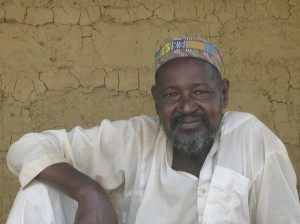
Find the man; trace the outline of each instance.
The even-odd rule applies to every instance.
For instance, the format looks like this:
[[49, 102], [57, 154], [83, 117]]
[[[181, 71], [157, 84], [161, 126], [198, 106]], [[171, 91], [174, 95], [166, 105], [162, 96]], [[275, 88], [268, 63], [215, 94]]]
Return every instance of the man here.
[[[8, 223], [74, 223], [113, 223], [146, 224], [231, 223], [269, 223], [300, 223], [299, 201], [296, 188], [296, 177], [284, 146], [272, 132], [253, 116], [245, 113], [232, 112], [222, 113], [228, 102], [229, 80], [221, 78], [221, 55], [216, 47], [201, 38], [189, 37], [169, 39], [165, 41], [155, 55], [156, 64], [155, 85], [151, 87], [158, 118], [152, 118], [145, 116], [135, 117], [129, 120], [111, 122], [105, 119], [99, 126], [86, 130], [76, 127], [70, 132], [58, 130], [27, 134], [11, 146], [7, 159], [10, 170], [20, 177], [21, 188], [9, 217]], [[110, 202], [107, 191], [114, 195], [114, 209]]]

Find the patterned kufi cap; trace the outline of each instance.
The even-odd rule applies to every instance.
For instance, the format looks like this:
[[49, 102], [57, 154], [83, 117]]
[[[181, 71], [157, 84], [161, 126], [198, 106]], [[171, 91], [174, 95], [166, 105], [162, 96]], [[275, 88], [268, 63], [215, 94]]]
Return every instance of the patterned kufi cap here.
[[183, 37], [179, 38], [170, 38], [164, 41], [156, 52], [155, 57], [155, 71], [157, 71], [161, 65], [169, 61], [177, 58], [188, 57], [198, 58], [204, 60], [212, 65], [221, 73], [222, 60], [221, 56], [221, 52], [214, 45], [199, 37]]

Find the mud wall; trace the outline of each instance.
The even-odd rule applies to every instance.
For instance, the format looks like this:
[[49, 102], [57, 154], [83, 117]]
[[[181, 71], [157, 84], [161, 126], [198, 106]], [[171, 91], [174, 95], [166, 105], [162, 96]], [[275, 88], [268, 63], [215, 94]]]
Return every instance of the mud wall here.
[[147, 0], [16, 0], [7, 1], [1, 0], [0, 4], [0, 184], [0, 223], [4, 223], [12, 202], [19, 187], [17, 180], [7, 169], [5, 158], [9, 145], [25, 133], [32, 131], [41, 131], [46, 129], [63, 128], [69, 129], [77, 125], [89, 127], [99, 123], [104, 118], [119, 119], [141, 114], [155, 115], [149, 89], [153, 83], [154, 53], [159, 43], [167, 37], [182, 35], [199, 35], [210, 40], [222, 49], [224, 57], [223, 75], [231, 80], [230, 102], [229, 109], [254, 113], [281, 138], [286, 145], [299, 178], [300, 176], [300, 43], [300, 0], [167, 0], [163, 1]]

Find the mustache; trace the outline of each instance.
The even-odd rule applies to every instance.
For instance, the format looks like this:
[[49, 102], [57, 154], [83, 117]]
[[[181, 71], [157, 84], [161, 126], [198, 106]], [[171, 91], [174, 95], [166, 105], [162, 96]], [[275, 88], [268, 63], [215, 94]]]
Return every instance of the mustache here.
[[195, 120], [203, 122], [207, 129], [209, 130], [211, 126], [210, 122], [207, 115], [199, 113], [192, 113], [194, 114], [184, 115], [185, 114], [175, 116], [171, 118], [170, 123], [172, 131], [173, 130], [174, 130], [178, 123], [182, 122], [186, 120]]

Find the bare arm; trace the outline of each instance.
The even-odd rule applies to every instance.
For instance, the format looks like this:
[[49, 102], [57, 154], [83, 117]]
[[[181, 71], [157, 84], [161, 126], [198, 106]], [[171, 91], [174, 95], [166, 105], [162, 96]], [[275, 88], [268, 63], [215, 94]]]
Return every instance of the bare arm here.
[[86, 223], [93, 224], [113, 224], [117, 223], [116, 215], [113, 208], [110, 200], [106, 192], [99, 183], [82, 173], [77, 170], [70, 165], [66, 163], [58, 163], [49, 166], [39, 174], [35, 179], [53, 186], [57, 188], [78, 202], [78, 209], [76, 215], [75, 224], [82, 224]]

